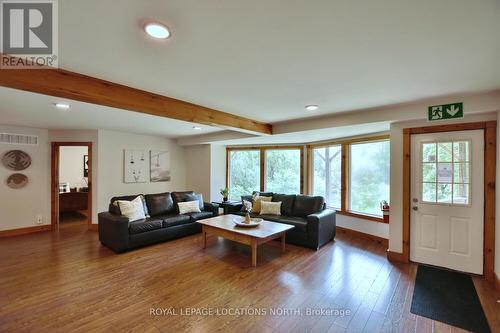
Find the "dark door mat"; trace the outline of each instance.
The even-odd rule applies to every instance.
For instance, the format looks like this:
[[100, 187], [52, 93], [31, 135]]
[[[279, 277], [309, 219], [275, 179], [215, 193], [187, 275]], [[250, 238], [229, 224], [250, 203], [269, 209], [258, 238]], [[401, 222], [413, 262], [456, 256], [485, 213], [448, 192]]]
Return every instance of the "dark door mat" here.
[[473, 283], [472, 279], [469, 275], [442, 269], [421, 265], [418, 268], [410, 312], [411, 313], [461, 328], [470, 331], [480, 333], [489, 333], [491, 332]]

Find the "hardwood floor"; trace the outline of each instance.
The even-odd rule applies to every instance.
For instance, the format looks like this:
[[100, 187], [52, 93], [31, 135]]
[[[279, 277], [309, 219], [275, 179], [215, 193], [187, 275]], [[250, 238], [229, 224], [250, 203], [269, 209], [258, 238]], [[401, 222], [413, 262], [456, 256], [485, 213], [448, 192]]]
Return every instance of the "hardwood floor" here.
[[[285, 253], [281, 253], [280, 242], [259, 247], [259, 265], [255, 269], [249, 265], [250, 248], [210, 236], [207, 249], [203, 251], [201, 234], [117, 255], [99, 244], [97, 233], [68, 225], [59, 231], [0, 239], [0, 332], [278, 332], [464, 332], [459, 329], [409, 313], [416, 271], [415, 264], [393, 264], [387, 261], [384, 248], [374, 241], [341, 234], [318, 252], [289, 245]], [[496, 302], [498, 294], [480, 278], [475, 278], [475, 283], [493, 332], [500, 332], [500, 304]], [[324, 315], [306, 316], [307, 309], [341, 309], [350, 311], [349, 315], [339, 316]], [[211, 315], [185, 314], [196, 309], [207, 312], [214, 311]], [[242, 312], [250, 309], [262, 312], [247, 316]], [[271, 309], [290, 312], [271, 315]], [[241, 311], [240, 316], [224, 313], [230, 311]], [[302, 316], [294, 315], [297, 309], [302, 311]]]

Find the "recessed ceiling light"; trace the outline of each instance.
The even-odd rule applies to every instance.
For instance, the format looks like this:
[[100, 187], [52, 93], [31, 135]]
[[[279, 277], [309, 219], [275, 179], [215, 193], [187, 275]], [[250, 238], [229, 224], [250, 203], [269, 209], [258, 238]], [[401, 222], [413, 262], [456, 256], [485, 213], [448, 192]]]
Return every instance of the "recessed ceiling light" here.
[[66, 103], [54, 103], [54, 104], [57, 108], [62, 110], [66, 110], [70, 109], [70, 105]]
[[193, 129], [196, 130], [201, 130], [202, 128], [198, 126], [193, 126]]
[[317, 105], [308, 105], [304, 108], [308, 111], [315, 111], [319, 109], [319, 106]]
[[166, 39], [170, 37], [170, 32], [166, 26], [160, 23], [147, 23], [144, 27], [145, 32], [150, 36], [157, 39]]

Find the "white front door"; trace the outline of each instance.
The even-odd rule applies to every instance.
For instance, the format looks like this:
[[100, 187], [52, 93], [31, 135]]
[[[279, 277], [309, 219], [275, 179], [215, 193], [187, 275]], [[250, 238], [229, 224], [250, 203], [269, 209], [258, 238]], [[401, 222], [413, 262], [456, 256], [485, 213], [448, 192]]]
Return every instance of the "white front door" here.
[[483, 274], [484, 182], [484, 135], [483, 130], [466, 131], [412, 135], [411, 158], [411, 190], [410, 257], [412, 261], [444, 267], [460, 271], [478, 274]]

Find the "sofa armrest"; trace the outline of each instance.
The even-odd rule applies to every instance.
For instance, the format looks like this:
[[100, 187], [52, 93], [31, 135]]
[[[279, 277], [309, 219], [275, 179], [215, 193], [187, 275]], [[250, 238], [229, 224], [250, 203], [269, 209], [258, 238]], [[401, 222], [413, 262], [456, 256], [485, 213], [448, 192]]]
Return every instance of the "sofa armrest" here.
[[237, 204], [231, 204], [227, 206], [226, 205], [227, 214], [231, 214], [233, 213], [240, 212], [242, 210], [243, 206], [242, 202]]
[[219, 205], [213, 203], [205, 202], [204, 203], [204, 211], [207, 211], [212, 212], [214, 217], [219, 215]]
[[320, 212], [308, 215], [307, 218], [308, 223], [307, 227], [309, 236], [313, 241], [317, 248], [325, 244], [334, 238], [336, 233], [336, 214], [335, 210], [326, 209]]
[[125, 216], [114, 214], [107, 212], [103, 212], [98, 214], [98, 221], [99, 239], [102, 243], [116, 252], [122, 252], [128, 248], [129, 240], [129, 233], [128, 229], [129, 225], [129, 219]]

